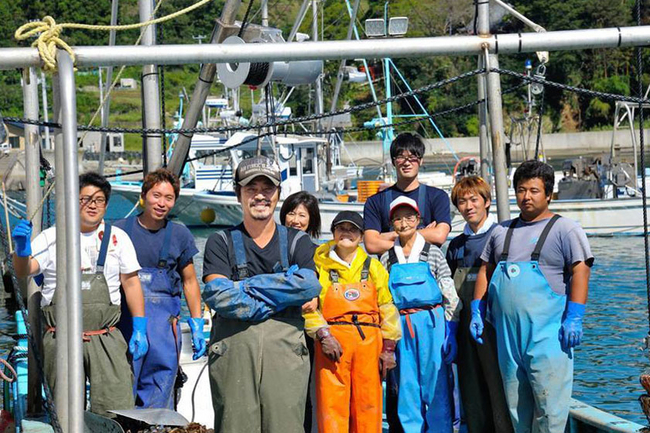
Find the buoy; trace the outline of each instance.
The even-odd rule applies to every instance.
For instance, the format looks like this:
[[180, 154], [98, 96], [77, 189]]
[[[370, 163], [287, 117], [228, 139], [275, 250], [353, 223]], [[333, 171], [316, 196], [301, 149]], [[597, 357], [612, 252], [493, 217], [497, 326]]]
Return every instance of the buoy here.
[[200, 213], [200, 218], [202, 222], [206, 224], [210, 224], [215, 220], [216, 216], [214, 209], [210, 208], [204, 208]]

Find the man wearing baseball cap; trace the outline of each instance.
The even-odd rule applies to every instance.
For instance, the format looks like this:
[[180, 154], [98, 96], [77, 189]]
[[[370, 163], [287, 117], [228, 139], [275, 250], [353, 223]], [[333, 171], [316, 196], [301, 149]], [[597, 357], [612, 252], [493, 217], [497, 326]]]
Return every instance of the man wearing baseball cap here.
[[390, 425], [394, 429], [400, 427], [406, 432], [435, 431], [442, 433], [452, 433], [453, 415], [448, 374], [457, 351], [456, 338], [459, 313], [462, 307], [456, 292], [450, 269], [440, 248], [426, 240], [417, 230], [421, 218], [418, 203], [409, 197], [399, 196], [390, 203], [389, 214], [393, 229], [398, 236], [392, 248], [382, 255], [381, 262], [390, 274], [388, 285], [394, 302], [400, 313], [404, 336], [397, 346], [397, 368], [394, 375], [397, 383], [397, 409], [399, 425]]
[[388, 275], [377, 259], [371, 259], [359, 245], [363, 237], [363, 218], [356, 212], [342, 211], [334, 218], [331, 228], [334, 240], [318, 247], [314, 260], [318, 270], [322, 287], [316, 312], [304, 313], [306, 333], [317, 340], [315, 347], [315, 366], [318, 432], [323, 433], [345, 432], [380, 432], [382, 420], [382, 389], [381, 382], [388, 370], [395, 367], [394, 351], [396, 343], [401, 337], [399, 317], [388, 288]]
[[321, 291], [313, 260], [314, 247], [308, 235], [303, 232], [276, 224], [273, 217], [280, 195], [281, 174], [277, 164], [267, 157], [259, 156], [241, 161], [235, 172], [235, 193], [242, 208], [243, 222], [232, 228], [212, 234], [205, 246], [203, 279], [206, 284], [203, 295], [205, 302], [215, 311], [209, 349], [209, 367], [216, 433], [262, 432], [277, 433], [304, 431], [303, 420], [309, 370], [309, 358], [303, 330], [304, 326], [300, 306], [315, 297]]

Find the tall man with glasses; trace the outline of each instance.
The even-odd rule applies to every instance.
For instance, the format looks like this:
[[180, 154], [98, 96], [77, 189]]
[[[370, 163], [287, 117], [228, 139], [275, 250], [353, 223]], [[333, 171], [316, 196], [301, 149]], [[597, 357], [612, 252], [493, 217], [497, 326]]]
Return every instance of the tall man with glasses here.
[[[103, 221], [111, 190], [110, 183], [97, 173], [86, 173], [79, 177], [81, 257], [83, 328], [83, 349], [84, 372], [90, 383], [90, 408], [92, 412], [106, 416], [113, 416], [107, 410], [132, 409], [134, 405], [133, 390], [133, 377], [127, 358], [127, 349], [136, 360], [142, 357], [148, 352], [148, 344], [144, 311], [144, 300], [138, 274], [140, 268], [132, 242], [124, 231]], [[16, 246], [13, 260], [17, 277], [33, 276], [42, 273], [44, 277], [41, 306], [45, 321], [45, 334], [43, 338], [45, 375], [52, 389], [56, 394], [56, 317], [55, 313], [56, 267], [56, 226], [43, 231], [31, 242], [31, 223], [23, 220], [19, 222], [12, 233]], [[120, 284], [123, 288], [127, 305], [133, 318], [133, 334], [127, 347], [126, 341], [116, 326], [120, 319]]]
[[[365, 227], [364, 240], [365, 247], [368, 252], [380, 255], [392, 248], [399, 235], [392, 228], [390, 217], [390, 203], [402, 195], [415, 201], [420, 211], [420, 222], [418, 228], [418, 232], [426, 242], [439, 246], [443, 245], [451, 229], [450, 206], [449, 198], [445, 192], [440, 189], [419, 183], [418, 177], [425, 151], [424, 142], [419, 135], [406, 132], [398, 135], [391, 144], [390, 151], [392, 163], [396, 167], [397, 180], [394, 185], [370, 197], [364, 207], [364, 223]], [[387, 413], [391, 432], [398, 432], [402, 431], [401, 427], [397, 418], [397, 387], [394, 373], [389, 375], [387, 397]]]

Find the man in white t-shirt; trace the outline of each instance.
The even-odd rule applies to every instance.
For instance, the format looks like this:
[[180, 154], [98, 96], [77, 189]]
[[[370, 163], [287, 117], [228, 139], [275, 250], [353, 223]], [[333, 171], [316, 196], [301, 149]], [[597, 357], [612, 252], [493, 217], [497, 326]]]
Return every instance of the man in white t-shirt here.
[[[81, 260], [83, 310], [84, 370], [91, 385], [90, 394], [91, 411], [103, 415], [112, 416], [107, 410], [132, 409], [134, 405], [133, 388], [133, 376], [127, 359], [127, 345], [121, 333], [115, 326], [120, 318], [120, 284], [123, 288], [127, 304], [133, 317], [133, 333], [128, 348], [134, 359], [138, 359], [145, 355], [148, 349], [144, 311], [144, 299], [138, 275], [139, 266], [133, 244], [124, 231], [103, 222], [111, 189], [105, 178], [95, 173], [87, 173], [80, 176], [79, 182], [80, 194]], [[45, 375], [52, 390], [56, 393], [56, 325], [54, 292], [56, 288], [56, 229], [52, 227], [39, 234], [31, 243], [31, 222], [21, 220], [12, 233], [16, 246], [13, 258], [16, 275], [20, 277], [31, 276], [42, 273], [44, 277], [41, 307], [44, 316], [45, 334], [43, 338]]]

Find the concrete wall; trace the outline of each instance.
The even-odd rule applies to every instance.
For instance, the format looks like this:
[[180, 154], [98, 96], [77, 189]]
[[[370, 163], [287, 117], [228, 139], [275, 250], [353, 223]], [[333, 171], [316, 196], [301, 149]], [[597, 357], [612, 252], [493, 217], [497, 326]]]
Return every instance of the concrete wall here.
[[[612, 131], [595, 131], [591, 132], [569, 133], [542, 134], [542, 142], [548, 158], [560, 158], [609, 152], [612, 138]], [[479, 156], [479, 141], [477, 137], [446, 138], [449, 148], [441, 138], [425, 140], [426, 151], [425, 162], [435, 162], [440, 159], [449, 160], [453, 158], [450, 146], [459, 157], [466, 156]], [[354, 161], [361, 165], [372, 165], [379, 164], [382, 158], [382, 146], [380, 141], [366, 141], [352, 142], [346, 141], [347, 152], [342, 152], [343, 163], [347, 164]], [[632, 148], [631, 134], [629, 130], [618, 130], [615, 139], [615, 145], [619, 145], [623, 154], [632, 154]], [[650, 129], [645, 129], [645, 144], [650, 146]], [[520, 151], [521, 147], [515, 147], [515, 151]], [[637, 132], [637, 147], [639, 137]]]

